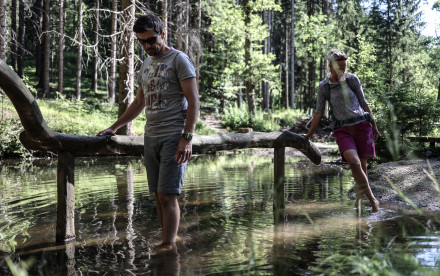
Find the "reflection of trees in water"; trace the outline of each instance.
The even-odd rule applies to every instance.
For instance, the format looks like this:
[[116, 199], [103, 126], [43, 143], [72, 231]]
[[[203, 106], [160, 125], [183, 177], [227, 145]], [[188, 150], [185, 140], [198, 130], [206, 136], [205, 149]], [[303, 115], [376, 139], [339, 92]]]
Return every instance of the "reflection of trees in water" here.
[[293, 202], [296, 200], [329, 200], [329, 196], [335, 197], [338, 192], [341, 202], [345, 196], [343, 193], [344, 187], [344, 179], [343, 181], [344, 174], [342, 168], [338, 167], [334, 167], [322, 168], [311, 165], [311, 169], [300, 165], [295, 165], [290, 168], [286, 169], [286, 197], [288, 201]]
[[123, 236], [125, 236], [128, 248], [129, 249], [123, 253], [124, 257], [127, 268], [124, 270], [136, 269], [136, 266], [134, 265], [135, 253], [136, 253], [134, 244], [134, 240], [136, 236], [133, 226], [134, 202], [134, 170], [131, 164], [128, 164], [124, 174], [117, 175], [116, 179], [117, 181], [117, 192], [118, 204], [121, 208], [121, 212], [117, 212], [119, 216], [115, 217], [115, 221], [116, 231], [123, 232]]

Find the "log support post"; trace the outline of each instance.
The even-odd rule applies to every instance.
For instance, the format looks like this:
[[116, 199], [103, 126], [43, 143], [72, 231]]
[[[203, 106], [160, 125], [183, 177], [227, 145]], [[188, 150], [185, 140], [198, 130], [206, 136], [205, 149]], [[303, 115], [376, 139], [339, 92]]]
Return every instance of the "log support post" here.
[[273, 201], [274, 213], [276, 221], [277, 221], [285, 207], [284, 183], [285, 175], [285, 147], [280, 147], [278, 148], [274, 148], [274, 197]]
[[75, 238], [74, 215], [75, 200], [74, 185], [74, 155], [69, 152], [59, 152], [58, 155], [57, 178], [57, 211], [56, 234], [56, 242], [65, 242]]

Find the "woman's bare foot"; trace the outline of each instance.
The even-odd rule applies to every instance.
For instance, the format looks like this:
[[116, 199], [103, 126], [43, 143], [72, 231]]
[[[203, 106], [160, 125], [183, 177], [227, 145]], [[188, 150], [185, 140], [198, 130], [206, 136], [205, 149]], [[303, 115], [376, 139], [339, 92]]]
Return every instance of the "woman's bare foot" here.
[[377, 199], [373, 199], [373, 200], [374, 201], [370, 202], [372, 207], [372, 212], [374, 213], [379, 211], [380, 210], [379, 205], [379, 201]]

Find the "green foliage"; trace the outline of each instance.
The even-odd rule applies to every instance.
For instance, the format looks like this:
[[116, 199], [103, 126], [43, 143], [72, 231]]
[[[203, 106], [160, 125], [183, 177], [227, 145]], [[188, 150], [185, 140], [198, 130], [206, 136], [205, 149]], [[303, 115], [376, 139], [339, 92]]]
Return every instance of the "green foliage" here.
[[23, 147], [23, 146], [20, 142], [19, 137], [20, 133], [24, 130], [18, 118], [4, 117], [0, 122], [0, 158], [19, 156], [23, 156], [29, 152]]
[[[231, 101], [235, 99], [238, 91], [244, 87], [243, 82], [250, 81], [254, 83], [268, 82], [271, 90], [274, 95], [280, 94], [279, 65], [274, 63], [276, 58], [274, 54], [262, 54], [262, 45], [264, 41], [268, 36], [268, 27], [263, 23], [259, 12], [266, 9], [279, 10], [282, 8], [273, 1], [251, 1], [250, 5], [252, 10], [251, 21], [249, 25], [245, 27], [243, 7], [232, 0], [203, 1], [205, 11], [210, 21], [209, 32], [212, 36], [212, 48], [204, 54], [209, 65], [206, 69], [201, 68], [203, 73], [205, 69], [207, 74], [212, 78], [212, 83], [208, 84], [213, 88], [208, 92], [216, 97]], [[251, 56], [252, 62], [247, 69], [245, 65], [245, 53], [244, 49], [246, 36], [252, 37], [252, 45]]]
[[200, 120], [196, 122], [195, 130], [194, 134], [197, 135], [212, 135], [217, 133], [213, 130], [207, 128], [205, 124], [203, 124]]
[[325, 25], [326, 15], [321, 14], [309, 16], [304, 12], [299, 12], [300, 18], [298, 25], [299, 31], [297, 38], [301, 40], [305, 44], [305, 48], [315, 59], [323, 55], [325, 51], [325, 46], [327, 42], [327, 33], [332, 29], [332, 25]]
[[5, 259], [5, 260], [12, 275], [15, 276], [25, 276], [29, 275], [28, 272], [28, 271], [32, 266], [35, 262], [35, 259], [32, 258], [26, 261], [21, 261], [18, 263], [14, 263], [9, 257]]
[[281, 110], [275, 113], [269, 113], [261, 111], [257, 111], [254, 116], [250, 116], [247, 107], [243, 105], [239, 107], [236, 104], [228, 106], [226, 109], [223, 117], [222, 124], [224, 127], [236, 130], [239, 128], [245, 128], [249, 127], [256, 131], [268, 132], [278, 130], [284, 127], [288, 127], [292, 125], [296, 120], [300, 119], [305, 116], [297, 110]]
[[248, 110], [246, 106], [242, 105], [239, 107], [235, 104], [225, 108], [225, 109], [222, 121], [222, 125], [225, 127], [230, 128], [235, 130], [241, 127], [251, 127], [251, 125], [249, 121], [249, 117]]

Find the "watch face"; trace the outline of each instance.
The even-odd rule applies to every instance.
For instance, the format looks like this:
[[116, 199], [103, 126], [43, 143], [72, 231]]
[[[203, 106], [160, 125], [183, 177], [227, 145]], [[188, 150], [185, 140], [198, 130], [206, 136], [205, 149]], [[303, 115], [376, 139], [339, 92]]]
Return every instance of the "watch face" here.
[[188, 133], [183, 133], [182, 136], [184, 138], [187, 140], [191, 140], [193, 136], [192, 134]]

